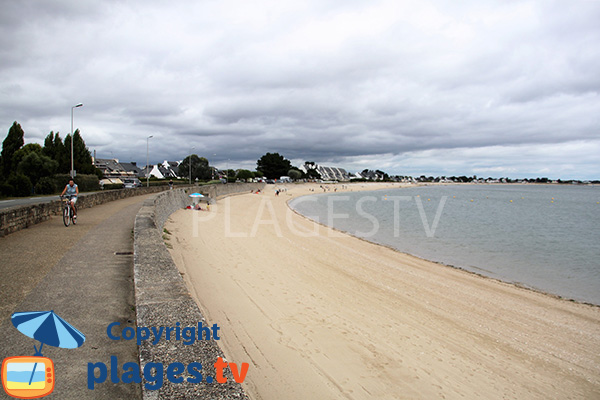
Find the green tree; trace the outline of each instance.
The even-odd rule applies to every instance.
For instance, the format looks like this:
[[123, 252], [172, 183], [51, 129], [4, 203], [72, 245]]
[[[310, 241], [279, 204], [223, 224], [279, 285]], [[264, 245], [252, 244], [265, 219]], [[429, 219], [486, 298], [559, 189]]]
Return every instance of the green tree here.
[[[51, 130], [49, 135], [45, 138], [43, 150], [43, 154], [58, 162], [62, 172], [67, 173], [70, 166], [70, 147], [68, 154], [66, 150], [63, 142], [58, 131], [55, 135]], [[61, 168], [61, 166], [64, 166], [68, 169]]]
[[28, 155], [33, 153], [42, 154], [42, 148], [39, 144], [33, 143], [29, 143], [22, 147], [13, 154], [11, 165], [11, 170], [17, 173], [17, 168], [21, 161]]
[[180, 164], [178, 170], [178, 175], [182, 177], [189, 177], [190, 173], [190, 162], [191, 164], [191, 179], [194, 180], [197, 178], [200, 180], [207, 180], [211, 179], [212, 173], [209, 163], [207, 159], [203, 157], [199, 157], [195, 154], [192, 154], [184, 159]]
[[[92, 162], [91, 154], [82, 138], [78, 129], [77, 129], [73, 135], [73, 162], [75, 171], [79, 174], [95, 174], [95, 168]], [[69, 173], [71, 168], [71, 135], [69, 134], [65, 137], [64, 144], [64, 152], [66, 156], [59, 160], [60, 164], [59, 167], [59, 171], [65, 173]]]
[[306, 177], [310, 179], [321, 179], [321, 176], [317, 169], [315, 162], [311, 161], [305, 161], [304, 165], [307, 172], [306, 173]]
[[54, 174], [58, 167], [58, 162], [46, 156], [41, 152], [32, 152], [26, 155], [19, 163], [17, 169], [17, 174], [22, 174], [28, 177], [34, 187], [42, 177], [47, 177]]
[[2, 144], [2, 150], [0, 154], [0, 176], [9, 177], [11, 173], [15, 172], [12, 166], [13, 164], [13, 154], [22, 147], [24, 143], [24, 132], [20, 125], [15, 121], [9, 130], [7, 135]]
[[29, 143], [22, 147], [13, 154], [11, 170], [18, 174], [23, 175], [28, 177], [32, 185], [36, 185], [40, 178], [52, 175], [57, 172], [58, 162], [45, 155], [43, 149], [39, 144], [33, 143]]
[[12, 173], [7, 182], [13, 189], [13, 195], [21, 197], [29, 196], [32, 192], [32, 185], [30, 179], [26, 176], [22, 174]]
[[267, 179], [277, 179], [281, 176], [285, 176], [292, 166], [290, 161], [286, 159], [278, 153], [265, 153], [257, 162], [257, 170], [261, 171]]
[[250, 179], [254, 177], [254, 173], [251, 171], [243, 169], [241, 169], [237, 171], [236, 178], [242, 180], [247, 181], [245, 180]]
[[299, 170], [295, 168], [293, 168], [288, 171], [287, 176], [288, 176], [293, 180], [297, 180], [302, 178], [302, 171]]

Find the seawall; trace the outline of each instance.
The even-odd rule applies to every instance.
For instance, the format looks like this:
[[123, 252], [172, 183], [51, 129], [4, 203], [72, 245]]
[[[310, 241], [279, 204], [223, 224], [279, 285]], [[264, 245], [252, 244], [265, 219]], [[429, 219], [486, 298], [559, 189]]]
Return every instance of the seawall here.
[[[136, 217], [134, 228], [134, 274], [137, 327], [175, 327], [178, 322], [182, 328], [196, 326], [201, 322], [206, 326], [206, 321], [189, 293], [185, 284], [162, 239], [163, 224], [172, 213], [190, 204], [190, 190], [196, 190], [206, 195], [211, 199], [264, 188], [264, 184], [241, 184], [212, 185], [167, 191], [146, 200]], [[139, 346], [140, 362], [142, 369], [148, 362], [163, 363], [164, 367], [176, 361], [188, 366], [192, 362], [199, 362], [203, 365], [201, 373], [205, 377], [215, 377], [216, 373], [213, 366], [217, 359], [224, 356], [216, 340], [198, 340], [192, 345], [186, 345], [180, 340], [163, 341], [155, 345], [146, 340]], [[211, 383], [203, 382], [195, 384], [185, 382], [180, 384], [165, 381], [160, 390], [153, 391], [142, 388], [144, 399], [175, 398], [248, 399], [240, 384], [235, 382], [230, 372], [226, 369], [227, 383]]]
[[[0, 210], [0, 237], [1, 237], [47, 220], [52, 216], [61, 215], [63, 207], [61, 200], [55, 200], [51, 202], [12, 207]], [[168, 189], [168, 186], [153, 186], [131, 189], [123, 189], [109, 190], [91, 193], [81, 193], [77, 202], [77, 208], [82, 209], [89, 208], [104, 203], [134, 196], [164, 191]]]

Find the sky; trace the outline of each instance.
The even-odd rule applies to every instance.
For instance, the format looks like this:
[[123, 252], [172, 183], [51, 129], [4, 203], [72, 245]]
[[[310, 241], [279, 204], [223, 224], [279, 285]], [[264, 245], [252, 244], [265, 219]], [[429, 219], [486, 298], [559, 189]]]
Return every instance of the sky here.
[[278, 152], [298, 166], [308, 160], [357, 172], [366, 168], [413, 176], [548, 177], [552, 179], [600, 179], [600, 0], [549, 1], [523, 0], [408, 1], [392, 0], [226, 0], [160, 1], [2, 0], [0, 19], [0, 134], [3, 138], [14, 121], [18, 121], [25, 132], [25, 143], [40, 143], [53, 130], [63, 137], [71, 131], [71, 107], [82, 102], [84, 106], [73, 110], [74, 128], [80, 130], [88, 148], [99, 157], [146, 163], [147, 145], [150, 163], [179, 160], [194, 152], [218, 167], [256, 169], [256, 160], [267, 152]]

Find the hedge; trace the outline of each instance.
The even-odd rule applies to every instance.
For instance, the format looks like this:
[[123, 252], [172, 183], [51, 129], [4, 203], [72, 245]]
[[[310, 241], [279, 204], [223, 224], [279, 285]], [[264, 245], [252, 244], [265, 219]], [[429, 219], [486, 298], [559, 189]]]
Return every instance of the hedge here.
[[[94, 174], [92, 175], [86, 175], [82, 174], [77, 176], [73, 179], [78, 186], [80, 192], [95, 191], [100, 190], [98, 176]], [[52, 177], [57, 190], [62, 191], [68, 183], [70, 178], [70, 174], [57, 174]]]

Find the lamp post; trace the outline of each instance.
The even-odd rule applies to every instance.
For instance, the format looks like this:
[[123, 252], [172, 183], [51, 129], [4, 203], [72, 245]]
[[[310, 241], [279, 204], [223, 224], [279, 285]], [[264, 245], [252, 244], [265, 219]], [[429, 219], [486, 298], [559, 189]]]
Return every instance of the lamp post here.
[[[214, 168], [211, 168], [211, 178], [212, 180], [216, 179], [214, 177]], [[216, 154], [217, 153], [213, 154], [213, 159], [216, 158]]]
[[191, 173], [192, 154], [192, 152], [195, 148], [196, 147], [191, 147], [190, 152], [189, 161], [188, 159], [189, 169], [189, 182], [190, 186], [192, 184]]
[[71, 178], [74, 178], [75, 173], [74, 168], [74, 161], [73, 144], [74, 140], [73, 125], [73, 112], [74, 108], [82, 107], [83, 105], [84, 104], [80, 103], [76, 105], [71, 107], [71, 170], [70, 172]]
[[147, 179], [147, 187], [149, 187], [149, 177], [150, 173], [149, 168], [149, 139], [153, 137], [153, 135], [151, 135], [147, 137], [147, 161], [146, 165]]

